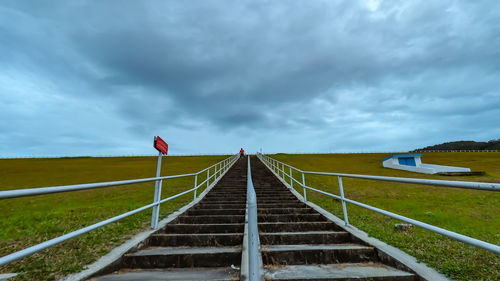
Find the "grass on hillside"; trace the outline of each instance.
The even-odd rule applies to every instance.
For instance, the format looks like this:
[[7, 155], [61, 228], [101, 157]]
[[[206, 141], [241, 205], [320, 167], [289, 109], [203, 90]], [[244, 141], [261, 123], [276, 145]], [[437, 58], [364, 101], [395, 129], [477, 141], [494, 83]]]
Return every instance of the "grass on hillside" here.
[[[345, 197], [456, 232], [495, 244], [500, 244], [500, 193], [491, 191], [466, 190], [462, 189], [343, 178]], [[455, 280], [500, 280], [500, 256], [422, 229], [415, 227], [409, 232], [398, 232], [393, 225], [399, 221], [347, 203], [350, 223], [372, 236], [401, 249]], [[335, 154], [313, 155], [296, 155], [278, 154], [269, 156], [303, 170], [389, 176], [468, 181], [500, 182], [500, 153], [424, 153], [422, 159], [424, 163], [468, 167], [475, 171], [486, 171], [486, 176], [455, 177], [420, 174], [399, 170], [383, 168], [382, 160], [390, 154]], [[306, 185], [339, 195], [338, 178], [330, 176], [306, 175]], [[312, 191], [307, 191], [308, 200], [321, 206], [343, 219], [341, 204], [331, 198]], [[294, 177], [301, 182], [301, 176], [297, 172]], [[302, 188], [296, 188], [298, 192], [302, 193]]]
[[[11, 253], [148, 204], [153, 201], [154, 182], [130, 185], [12, 199], [0, 200], [0, 257]], [[154, 177], [156, 173], [157, 157], [117, 157], [103, 158], [80, 157], [76, 158], [0, 159], [0, 190], [5, 190], [119, 180]], [[20, 274], [15, 280], [55, 280], [71, 273], [78, 272], [97, 259], [135, 234], [149, 227], [151, 216], [151, 208], [140, 213], [93, 231], [0, 268], [1, 273], [15, 272]], [[192, 156], [190, 157], [164, 157], [161, 176], [196, 172], [226, 158], [228, 156]], [[195, 176], [163, 181], [162, 199], [193, 187]], [[192, 200], [193, 193], [188, 194], [162, 204], [160, 208], [160, 220]], [[199, 183], [207, 178], [204, 173], [198, 179]], [[198, 195], [205, 189], [199, 188]]]

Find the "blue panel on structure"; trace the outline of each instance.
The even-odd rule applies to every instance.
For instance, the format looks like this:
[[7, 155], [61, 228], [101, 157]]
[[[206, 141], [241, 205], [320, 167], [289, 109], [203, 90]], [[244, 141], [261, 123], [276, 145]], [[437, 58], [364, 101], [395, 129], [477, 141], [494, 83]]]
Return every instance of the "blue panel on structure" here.
[[404, 157], [402, 158], [413, 157], [420, 157], [423, 155], [421, 154], [400, 154], [398, 155], [392, 155], [383, 159], [383, 161], [387, 160], [391, 158], [399, 158]]
[[416, 163], [414, 158], [412, 157], [405, 157], [403, 158], [398, 158], [398, 161], [400, 165], [412, 166], [416, 166]]

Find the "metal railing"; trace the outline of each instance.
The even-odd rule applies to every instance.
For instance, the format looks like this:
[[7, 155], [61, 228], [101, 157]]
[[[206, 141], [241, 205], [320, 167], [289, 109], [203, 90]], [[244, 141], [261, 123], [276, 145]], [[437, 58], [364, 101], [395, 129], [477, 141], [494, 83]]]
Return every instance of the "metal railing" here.
[[[448, 237], [477, 247], [482, 248], [500, 255], [500, 246], [460, 234], [406, 217], [378, 208], [346, 198], [343, 190], [342, 177], [372, 180], [396, 182], [426, 185], [444, 186], [449, 187], [494, 191], [500, 191], [500, 184], [495, 183], [469, 182], [421, 179], [413, 178], [389, 177], [353, 174], [335, 173], [304, 171], [263, 154], [257, 153], [257, 157], [274, 173], [286, 183], [292, 189], [295, 182], [303, 188], [303, 195], [304, 201], [307, 201], [307, 194], [306, 190], [310, 190], [332, 197], [341, 201], [342, 205], [344, 221], [347, 227], [349, 224], [346, 202], [394, 218]], [[305, 180], [305, 174], [317, 175], [336, 176], [338, 177], [340, 196], [307, 186]], [[295, 179], [293, 175], [294, 170], [302, 175], [302, 182]], [[288, 175], [285, 170], [286, 166], [288, 169]], [[287, 181], [288, 177], [289, 183]]]
[[[153, 207], [157, 207], [161, 204], [168, 201], [189, 193], [193, 191], [194, 195], [193, 201], [197, 197], [196, 193], [198, 189], [206, 184], [207, 188], [210, 186], [210, 182], [213, 177], [213, 184], [224, 175], [235, 162], [239, 158], [239, 154], [235, 154], [209, 167], [195, 173], [149, 178], [95, 183], [71, 185], [47, 187], [0, 191], [0, 199], [14, 198], [47, 194], [82, 190], [100, 188], [155, 181], [157, 186], [161, 185], [161, 181], [169, 179], [194, 176], [194, 187], [190, 189], [167, 198], [161, 200], [161, 192], [155, 198], [154, 202], [139, 208], [83, 228], [52, 239], [19, 251], [10, 254], [0, 258], [0, 266], [7, 264], [16, 260], [30, 255], [65, 241], [127, 217]], [[197, 183], [198, 175], [207, 172], [207, 178], [201, 183]], [[153, 212], [153, 219], [152, 228], [158, 227], [158, 216]], [[214, 174], [209, 175], [212, 169]], [[158, 189], [155, 188], [155, 194]]]
[[260, 245], [259, 238], [258, 225], [257, 202], [256, 193], [253, 184], [251, 173], [250, 157], [248, 157], [247, 184], [247, 188], [248, 228], [248, 243], [247, 247], [248, 251], [248, 264], [249, 280], [252, 281], [261, 280], [260, 275], [259, 249]]

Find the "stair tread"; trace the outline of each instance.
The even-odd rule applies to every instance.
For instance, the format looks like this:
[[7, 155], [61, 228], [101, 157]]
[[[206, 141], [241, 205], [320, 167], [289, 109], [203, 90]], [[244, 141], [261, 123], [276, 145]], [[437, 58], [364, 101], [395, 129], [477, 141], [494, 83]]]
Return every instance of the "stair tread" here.
[[304, 235], [313, 234], [311, 235], [318, 234], [346, 234], [349, 232], [343, 231], [305, 231], [303, 232], [262, 232], [259, 234], [264, 235]]
[[[212, 215], [196, 215], [196, 217], [228, 217], [241, 216], [245, 216], [243, 215], [223, 215], [216, 214]], [[182, 215], [183, 217], [187, 217], [191, 215]]]
[[215, 268], [177, 268], [155, 269], [140, 270], [134, 269], [122, 269], [116, 273], [102, 276], [95, 279], [95, 281], [138, 281], [149, 280], [153, 281], [168, 280], [239, 280], [239, 271], [235, 270], [230, 267], [217, 267]]
[[287, 251], [322, 250], [344, 250], [373, 249], [373, 247], [358, 244], [346, 243], [340, 244], [308, 244], [286, 245], [261, 245], [262, 251], [272, 252], [275, 251], [277, 252], [280, 251]]
[[128, 256], [141, 256], [162, 255], [168, 255], [191, 254], [208, 254], [231, 253], [236, 253], [241, 252], [241, 247], [150, 247], [152, 248], [147, 248], [134, 253], [128, 254]]
[[313, 221], [307, 222], [309, 221], [290, 222], [260, 222], [259, 220], [258, 224], [261, 225], [290, 225], [309, 224], [324, 224], [335, 225], [336, 227], [336, 224], [330, 221]]
[[265, 266], [264, 270], [265, 278], [275, 280], [299, 280], [303, 279], [326, 280], [339, 280], [351, 278], [347, 280], [383, 277], [412, 277], [416, 275], [379, 263], [342, 263], [344, 264], [301, 265]]
[[[228, 225], [226, 226], [232, 225], [236, 225], [240, 226], [244, 225], [244, 222], [240, 222], [242, 223], [213, 223], [203, 224], [204, 226], [217, 225], [219, 226], [224, 225]], [[196, 224], [186, 223], [175, 223], [168, 226], [192, 226]]]
[[239, 235], [243, 235], [243, 233], [156, 233], [158, 234], [153, 234], [152, 236], [170, 237], [185, 236], [228, 236]]

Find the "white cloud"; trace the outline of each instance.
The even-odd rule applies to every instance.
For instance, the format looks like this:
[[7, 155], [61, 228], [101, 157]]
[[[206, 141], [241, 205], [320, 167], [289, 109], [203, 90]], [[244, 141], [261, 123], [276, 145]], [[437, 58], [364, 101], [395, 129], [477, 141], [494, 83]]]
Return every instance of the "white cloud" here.
[[[151, 153], [151, 136], [160, 135], [171, 141], [171, 151], [177, 153], [233, 152], [243, 145], [253, 152], [261, 147], [268, 151], [344, 151], [407, 150], [449, 140], [499, 138], [495, 121], [500, 114], [500, 52], [499, 1], [440, 1], [434, 2], [361, 0], [348, 2], [256, 1], [245, 4], [232, 1], [204, 1], [194, 5], [179, 1], [130, 2], [116, 6], [116, 2], [94, 3], [75, 1], [39, 5], [35, 3], [18, 1], [0, 5], [0, 52], [5, 55], [0, 60], [0, 118], [9, 121], [0, 123], [0, 156], [32, 155], [129, 154]], [[38, 139], [28, 151], [17, 144]]]

